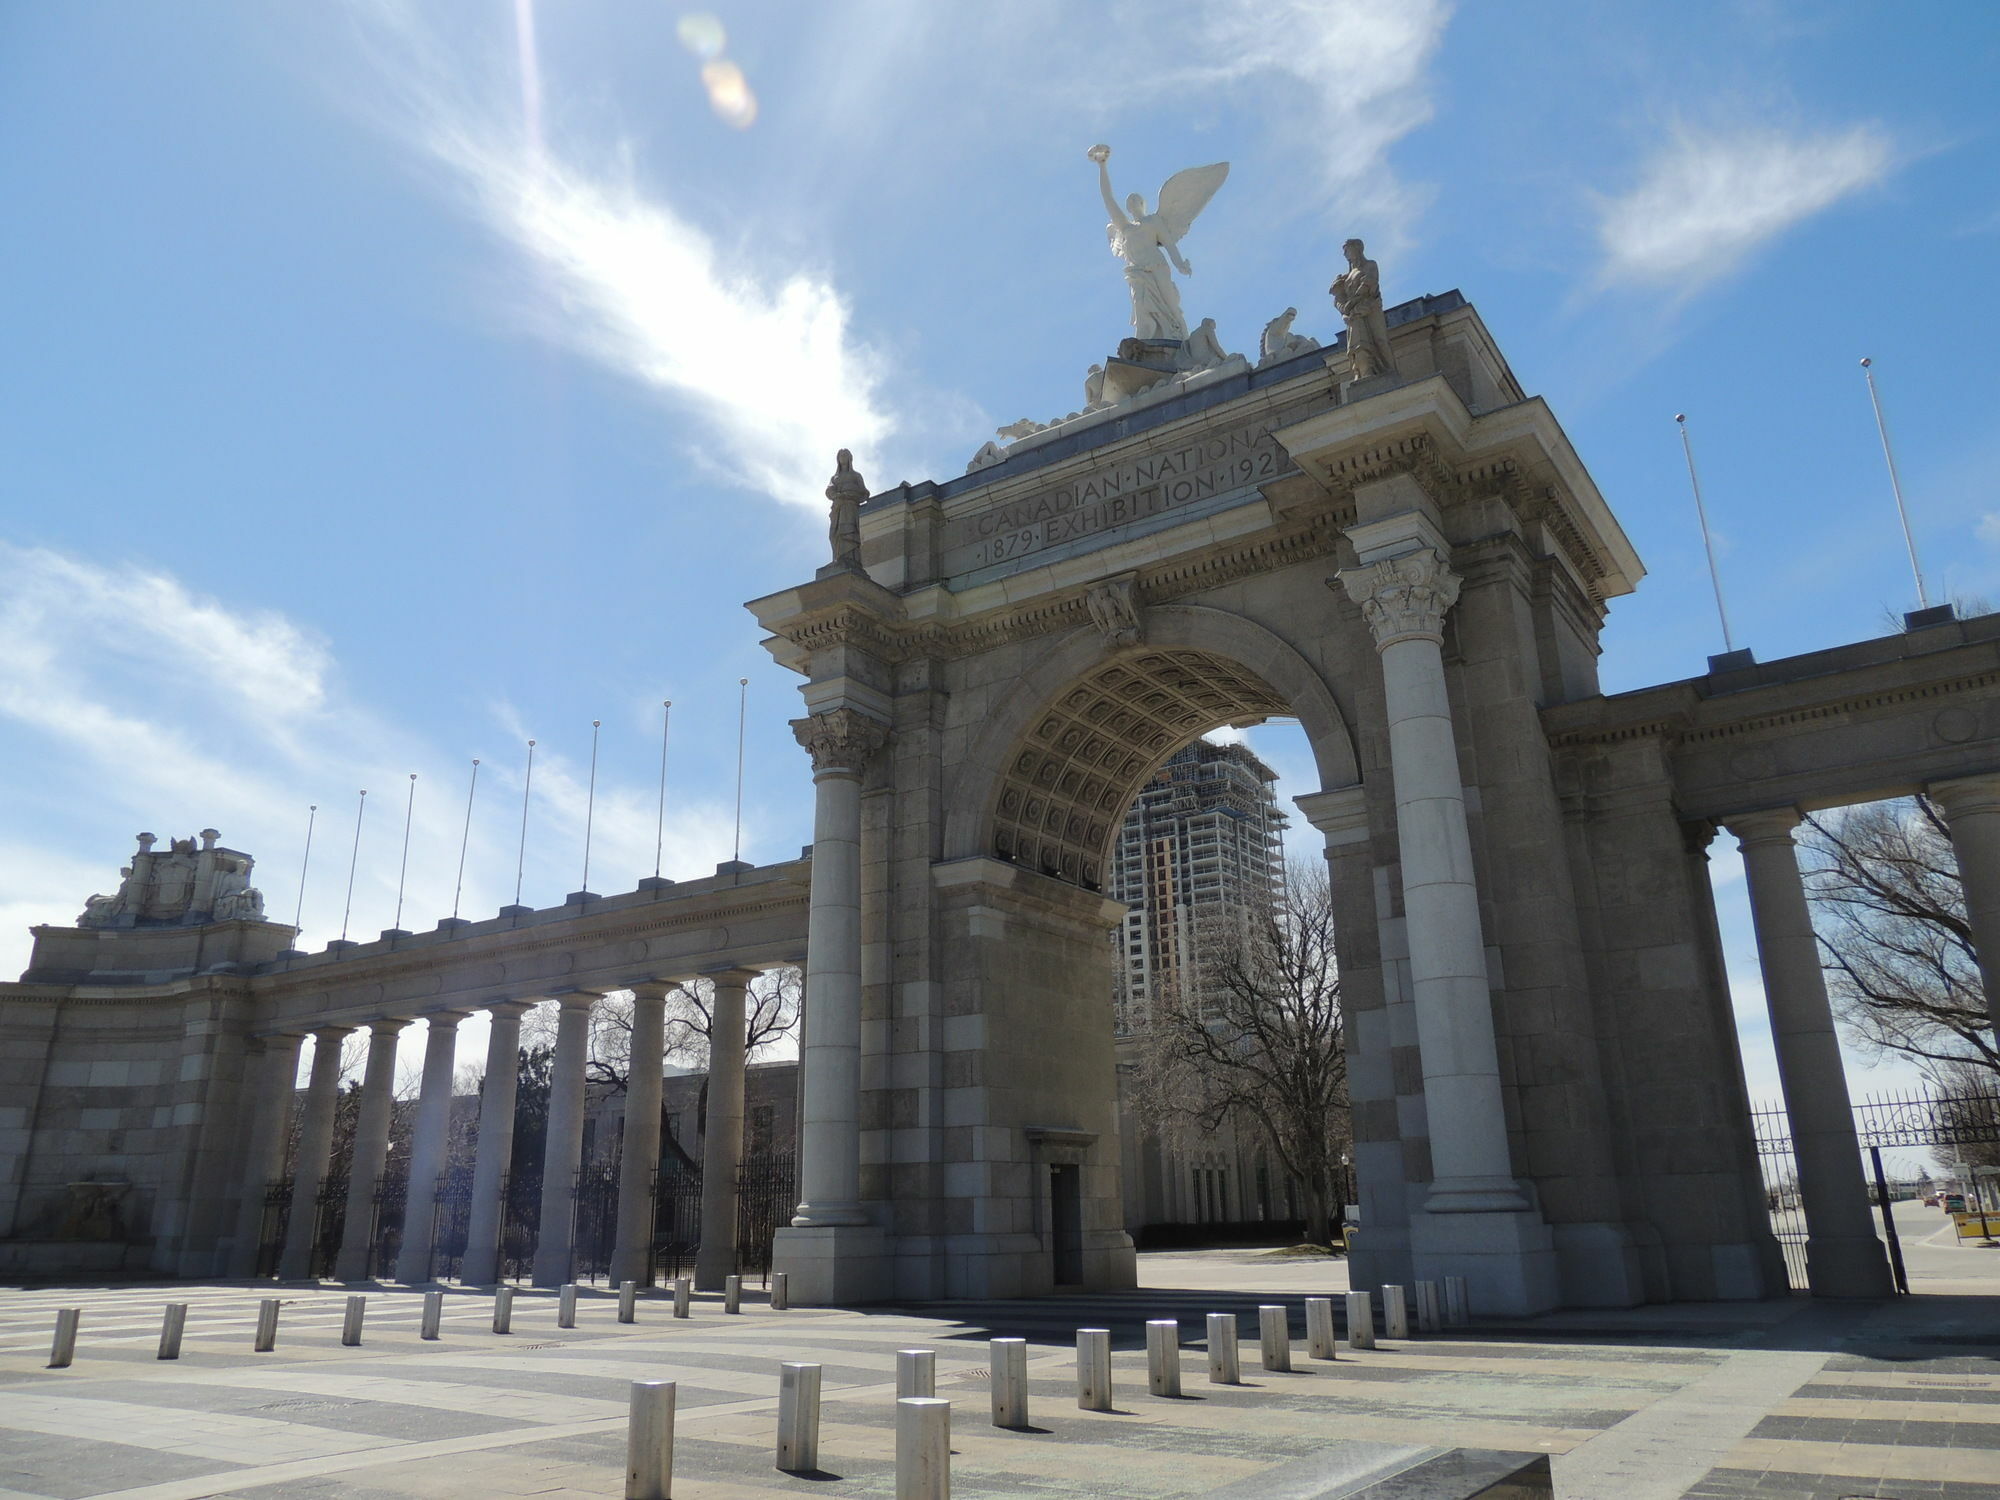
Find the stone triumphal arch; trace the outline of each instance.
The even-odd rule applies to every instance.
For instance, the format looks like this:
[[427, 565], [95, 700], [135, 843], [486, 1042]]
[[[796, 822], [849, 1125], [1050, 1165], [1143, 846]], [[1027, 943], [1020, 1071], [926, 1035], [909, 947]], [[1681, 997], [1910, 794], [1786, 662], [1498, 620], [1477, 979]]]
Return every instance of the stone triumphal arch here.
[[[1888, 1292], [1791, 832], [1807, 810], [1928, 790], [1948, 818], [1979, 951], [2000, 963], [2000, 617], [1920, 611], [1898, 635], [1768, 664], [1734, 652], [1696, 678], [1605, 698], [1596, 674], [1600, 623], [1642, 576], [1639, 561], [1545, 401], [1522, 388], [1475, 310], [1455, 291], [1382, 309], [1371, 263], [1355, 241], [1336, 291], [1348, 333], [1324, 349], [1274, 318], [1257, 363], [1221, 352], [1211, 326], [1130, 340], [1089, 378], [1087, 409], [1044, 427], [1015, 423], [959, 477], [871, 492], [844, 452], [831, 485], [833, 561], [808, 582], [750, 603], [777, 660], [800, 673], [817, 811], [805, 858], [626, 892], [299, 953], [247, 890], [249, 857], [213, 844], [141, 848], [116, 896], [95, 898], [75, 927], [37, 928], [34, 967], [0, 991], [0, 1267], [80, 1264], [76, 1240], [174, 1275], [247, 1274], [267, 1193], [309, 1205], [337, 1175], [349, 1205], [335, 1274], [369, 1273], [365, 1212], [383, 1171], [399, 1032], [429, 1021], [398, 1277], [424, 1279], [424, 1215], [451, 1108], [452, 1030], [475, 1009], [494, 1021], [471, 1210], [465, 1278], [492, 1278], [518, 1016], [533, 1003], [559, 1006], [534, 1279], [550, 1285], [570, 1274], [567, 1186], [579, 1167], [588, 1015], [608, 991], [636, 996], [614, 1276], [646, 1273], [659, 1149], [659, 1003], [670, 985], [706, 975], [727, 1032], [755, 970], [805, 961], [800, 1201], [774, 1252], [799, 1302], [1003, 1296], [1133, 1283], [1134, 1249], [1122, 1226], [1111, 1006], [1119, 905], [1104, 894], [1111, 841], [1142, 782], [1176, 749], [1213, 728], [1290, 715], [1304, 727], [1319, 783], [1295, 802], [1324, 840], [1336, 907], [1361, 1223], [1349, 1270], [1356, 1287], [1462, 1274], [1482, 1312], [1772, 1295], [1787, 1286], [1760, 1181], [1704, 852], [1719, 829], [1741, 842], [1818, 1294]], [[707, 1139], [701, 1278], [718, 1282], [735, 1251], [730, 1200], [742, 1139], [724, 1128]], [[353, 1147], [327, 1156], [344, 1037], [369, 1045]], [[1222, 178], [1206, 168], [1180, 206], [1126, 226], [1180, 234]], [[740, 1124], [742, 1049], [720, 1048], [715, 1109]], [[294, 1215], [279, 1273], [310, 1267], [308, 1221]], [[295, 1113], [303, 1143], [292, 1179], [276, 1182]], [[313, 1077], [294, 1088], [308, 1035]]]

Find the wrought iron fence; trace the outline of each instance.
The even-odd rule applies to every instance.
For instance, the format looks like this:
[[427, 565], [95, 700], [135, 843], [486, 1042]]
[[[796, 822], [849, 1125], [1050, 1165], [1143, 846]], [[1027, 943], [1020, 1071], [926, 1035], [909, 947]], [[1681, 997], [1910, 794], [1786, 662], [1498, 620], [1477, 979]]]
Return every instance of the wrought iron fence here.
[[260, 1278], [276, 1277], [289, 1224], [294, 1185], [290, 1178], [266, 1183], [260, 1221], [259, 1245], [253, 1274]]
[[[1882, 1216], [1882, 1231], [1898, 1289], [1908, 1292], [1908, 1281], [1892, 1209], [1892, 1198], [1882, 1153], [1885, 1148], [1930, 1150], [1944, 1167], [1945, 1155], [1969, 1147], [2000, 1147], [2000, 1091], [1965, 1091], [1952, 1094], [1925, 1092], [1871, 1095], [1853, 1108], [1861, 1168]], [[1806, 1256], [1808, 1230], [1799, 1191], [1789, 1117], [1781, 1105], [1772, 1105], [1752, 1110], [1759, 1162], [1772, 1229], [1783, 1251], [1790, 1288], [1800, 1291], [1809, 1289]]]

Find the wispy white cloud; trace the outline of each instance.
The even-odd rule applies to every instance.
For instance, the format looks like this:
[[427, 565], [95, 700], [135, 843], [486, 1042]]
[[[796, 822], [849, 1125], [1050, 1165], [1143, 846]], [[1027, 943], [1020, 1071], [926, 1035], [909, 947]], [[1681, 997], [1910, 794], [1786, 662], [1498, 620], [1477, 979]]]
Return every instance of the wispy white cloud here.
[[[339, 932], [360, 787], [368, 787], [350, 931], [366, 938], [393, 922], [409, 772], [418, 772], [403, 927], [422, 930], [450, 912], [464, 821], [469, 752], [439, 746], [381, 714], [346, 687], [331, 645], [272, 610], [238, 610], [154, 569], [99, 565], [57, 552], [0, 544], [0, 760], [39, 768], [10, 802], [9, 845], [0, 848], [0, 976], [26, 966], [28, 923], [71, 923], [91, 893], [110, 890], [140, 828], [182, 838], [207, 825], [260, 860], [257, 876], [273, 920], [289, 921], [298, 898], [298, 863], [309, 802], [320, 807], [303, 923], [310, 942]], [[582, 871], [588, 729], [559, 745], [545, 737], [536, 763], [524, 900], [548, 906], [576, 887]], [[466, 866], [463, 914], [484, 917], [513, 896], [522, 789], [517, 741], [504, 722], [486, 727], [487, 746]], [[602, 768], [597, 783], [591, 887], [604, 892], [624, 890], [653, 869], [656, 786], [649, 776], [626, 780]], [[725, 804], [672, 794], [664, 848], [667, 873], [685, 877], [706, 873], [730, 851], [731, 811]], [[31, 853], [36, 828], [67, 830], [59, 851]], [[82, 837], [103, 840], [93, 863], [76, 847]]]
[[1893, 167], [1895, 153], [1889, 138], [1876, 126], [1862, 124], [1840, 132], [1794, 133], [1768, 127], [1736, 131], [1677, 127], [1642, 167], [1636, 184], [1626, 193], [1600, 201], [1598, 226], [1604, 281], [1674, 284], [1689, 292], [1729, 272], [1768, 241], [1847, 196], [1882, 180]]
[[[397, 129], [447, 170], [483, 219], [519, 257], [539, 294], [507, 314], [528, 317], [534, 307], [555, 306], [560, 314], [542, 320], [544, 331], [606, 367], [659, 393], [703, 430], [689, 452], [714, 475], [785, 502], [819, 510], [835, 450], [852, 447], [865, 464], [894, 426], [880, 398], [881, 361], [852, 334], [847, 300], [827, 274], [816, 268], [760, 262], [754, 244], [727, 248], [642, 182], [625, 144], [611, 140], [578, 150], [541, 138], [539, 107], [525, 131], [502, 102], [514, 85], [507, 56], [441, 45], [408, 10], [385, 2], [375, 12], [396, 42], [378, 51], [387, 80], [398, 92]], [[516, 50], [524, 70], [536, 68], [534, 37], [527, 33]], [[516, 15], [531, 26], [533, 7], [522, 4]]]
[[1405, 239], [1428, 194], [1403, 180], [1390, 165], [1391, 148], [1432, 118], [1431, 65], [1449, 21], [1451, 7], [1442, 0], [1233, 0], [1209, 8], [1201, 41], [1211, 60], [1210, 74], [1239, 82], [1286, 80], [1297, 93], [1298, 108], [1272, 111], [1272, 118], [1286, 120], [1318, 156], [1330, 211], [1347, 223], [1375, 226], [1392, 242]]

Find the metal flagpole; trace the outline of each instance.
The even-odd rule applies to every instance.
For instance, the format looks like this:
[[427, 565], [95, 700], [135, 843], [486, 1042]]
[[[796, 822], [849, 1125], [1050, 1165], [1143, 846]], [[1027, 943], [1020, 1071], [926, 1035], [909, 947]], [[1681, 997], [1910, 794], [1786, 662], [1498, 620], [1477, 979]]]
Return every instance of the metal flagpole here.
[[532, 782], [532, 771], [536, 741], [530, 738], [527, 742], [527, 762], [524, 780], [523, 808], [517, 862], [517, 882], [514, 900], [516, 906], [520, 905], [525, 855], [525, 841], [528, 821], [529, 799]]
[[742, 797], [744, 760], [745, 720], [747, 709], [747, 677], [739, 678], [739, 733], [735, 819], [735, 836], [732, 862], [740, 864]]
[[1928, 609], [1930, 605], [1926, 584], [1919, 560], [1877, 387], [1872, 372], [1872, 359], [1864, 356], [1860, 361], [1866, 380], [1890, 479], [1895, 503], [1916, 585], [1920, 609]]
[[1726, 652], [1734, 652], [1733, 638], [1725, 606], [1709, 525], [1692, 451], [1686, 416], [1683, 412], [1674, 417], [1678, 425], [1696, 507]]
[[359, 793], [356, 824], [350, 862], [350, 869], [340, 938], [344, 943], [347, 939], [353, 887], [358, 856], [358, 848], [367, 791], [363, 788]]
[[398, 896], [392, 928], [400, 932], [400, 917], [404, 902], [407, 868], [407, 860], [413, 815], [414, 791], [418, 777], [416, 773], [409, 773], [409, 787], [406, 805], [406, 818], [399, 872]]
[[461, 846], [461, 852], [454, 894], [453, 919], [458, 919], [462, 892], [463, 874], [469, 840], [469, 828], [480, 760], [473, 757]]
[[309, 865], [314, 826], [316, 819], [316, 803], [309, 806], [309, 819], [302, 862], [295, 915], [293, 944], [295, 944], [301, 928], [303, 899]]
[[580, 894], [588, 895], [588, 880], [594, 819], [594, 791], [601, 721], [592, 720], [593, 735], [587, 799], [586, 834], [583, 867], [583, 876]]
[[654, 877], [659, 878], [662, 865], [664, 814], [666, 795], [667, 758], [670, 727], [671, 700], [663, 700], [663, 718], [662, 747], [660, 764], [658, 811], [656, 819], [656, 859]]

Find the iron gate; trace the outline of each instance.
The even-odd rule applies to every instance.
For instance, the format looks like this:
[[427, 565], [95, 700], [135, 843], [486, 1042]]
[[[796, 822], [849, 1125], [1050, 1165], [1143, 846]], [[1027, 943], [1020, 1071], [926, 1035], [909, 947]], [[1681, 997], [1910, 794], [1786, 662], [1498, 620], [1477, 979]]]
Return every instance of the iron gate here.
[[[1948, 1093], [1923, 1093], [1871, 1096], [1853, 1108], [1863, 1171], [1882, 1218], [1883, 1232], [1898, 1290], [1908, 1292], [1908, 1281], [1894, 1219], [1882, 1154], [1883, 1149], [1939, 1149], [2000, 1144], [2000, 1091]], [[1808, 1232], [1801, 1204], [1788, 1116], [1781, 1104], [1752, 1110], [1760, 1169], [1773, 1231], [1783, 1252], [1790, 1289], [1809, 1290], [1805, 1252]]]

